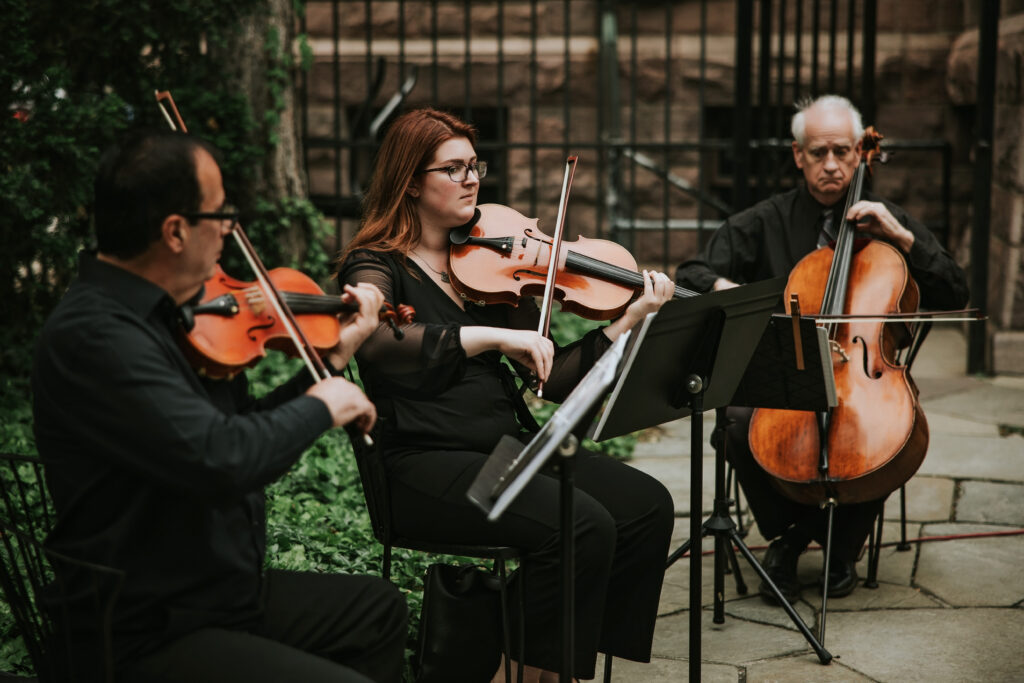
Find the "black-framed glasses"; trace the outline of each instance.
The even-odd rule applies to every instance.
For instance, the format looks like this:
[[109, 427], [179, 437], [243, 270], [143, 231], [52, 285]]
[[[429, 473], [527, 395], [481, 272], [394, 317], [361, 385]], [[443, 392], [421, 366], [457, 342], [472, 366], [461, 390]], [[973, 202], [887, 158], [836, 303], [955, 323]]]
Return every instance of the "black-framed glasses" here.
[[474, 172], [480, 181], [486, 176], [487, 170], [487, 161], [478, 161], [470, 164], [458, 163], [454, 163], [447, 166], [425, 169], [417, 172], [416, 175], [432, 172], [445, 171], [453, 182], [465, 182], [470, 171]]
[[192, 222], [201, 219], [206, 219], [224, 221], [230, 221], [232, 229], [237, 224], [241, 213], [234, 207], [230, 205], [224, 205], [220, 211], [214, 212], [183, 212], [179, 214]]

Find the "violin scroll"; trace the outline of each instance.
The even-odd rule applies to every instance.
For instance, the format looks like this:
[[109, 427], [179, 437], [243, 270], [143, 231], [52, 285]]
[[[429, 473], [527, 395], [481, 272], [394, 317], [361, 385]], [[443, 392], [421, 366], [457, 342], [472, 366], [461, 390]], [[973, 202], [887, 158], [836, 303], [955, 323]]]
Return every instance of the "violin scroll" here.
[[397, 340], [402, 340], [404, 337], [404, 332], [398, 325], [406, 325], [413, 322], [415, 315], [415, 310], [412, 306], [405, 304], [400, 304], [396, 307], [386, 302], [380, 311], [379, 319], [387, 324], [391, 328], [394, 335]]
[[865, 130], [861, 140], [862, 158], [870, 173], [872, 163], [876, 159], [883, 164], [887, 163], [889, 157], [888, 152], [881, 150], [881, 140], [885, 137], [872, 126], [868, 126]]

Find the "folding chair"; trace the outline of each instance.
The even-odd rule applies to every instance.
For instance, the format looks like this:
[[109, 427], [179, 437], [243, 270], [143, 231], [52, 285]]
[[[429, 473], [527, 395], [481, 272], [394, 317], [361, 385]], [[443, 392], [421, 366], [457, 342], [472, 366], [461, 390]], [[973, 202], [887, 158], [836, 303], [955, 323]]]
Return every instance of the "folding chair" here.
[[[53, 507], [44, 482], [41, 462], [38, 458], [5, 453], [0, 456], [0, 586], [40, 681], [113, 681], [113, 665], [111, 631], [113, 607], [124, 579], [123, 572], [58, 553], [45, 547], [44, 540], [54, 521]], [[73, 587], [65, 582], [71, 576], [78, 578]]]

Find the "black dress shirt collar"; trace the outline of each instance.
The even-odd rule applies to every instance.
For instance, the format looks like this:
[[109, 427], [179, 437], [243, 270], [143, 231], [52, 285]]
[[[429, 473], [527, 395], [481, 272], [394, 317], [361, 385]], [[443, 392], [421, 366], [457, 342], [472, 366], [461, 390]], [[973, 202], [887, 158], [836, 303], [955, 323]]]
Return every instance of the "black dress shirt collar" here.
[[99, 259], [95, 251], [82, 250], [79, 255], [79, 278], [84, 282], [99, 287], [108, 293], [110, 298], [122, 304], [143, 319], [149, 318], [152, 313], [157, 312], [162, 320], [171, 328], [176, 322], [177, 306], [165, 290], [152, 282], [125, 269]]

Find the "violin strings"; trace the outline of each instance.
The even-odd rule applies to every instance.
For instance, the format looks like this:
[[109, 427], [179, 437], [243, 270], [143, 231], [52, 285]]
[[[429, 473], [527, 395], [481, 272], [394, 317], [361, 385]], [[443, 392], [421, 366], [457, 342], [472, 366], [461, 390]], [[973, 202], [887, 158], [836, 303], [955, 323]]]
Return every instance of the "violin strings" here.
[[[641, 273], [609, 263], [569, 250], [567, 256], [567, 265], [582, 271], [602, 277], [609, 280], [637, 287], [643, 287], [643, 277]], [[675, 286], [675, 297], [684, 297], [695, 296], [697, 293], [682, 287]]]
[[[292, 308], [299, 308], [301, 312], [334, 312], [341, 303], [339, 299], [331, 296], [294, 292], [281, 292], [285, 302]], [[240, 291], [251, 309], [262, 309], [265, 305], [266, 299], [262, 290], [258, 285], [252, 285]]]

